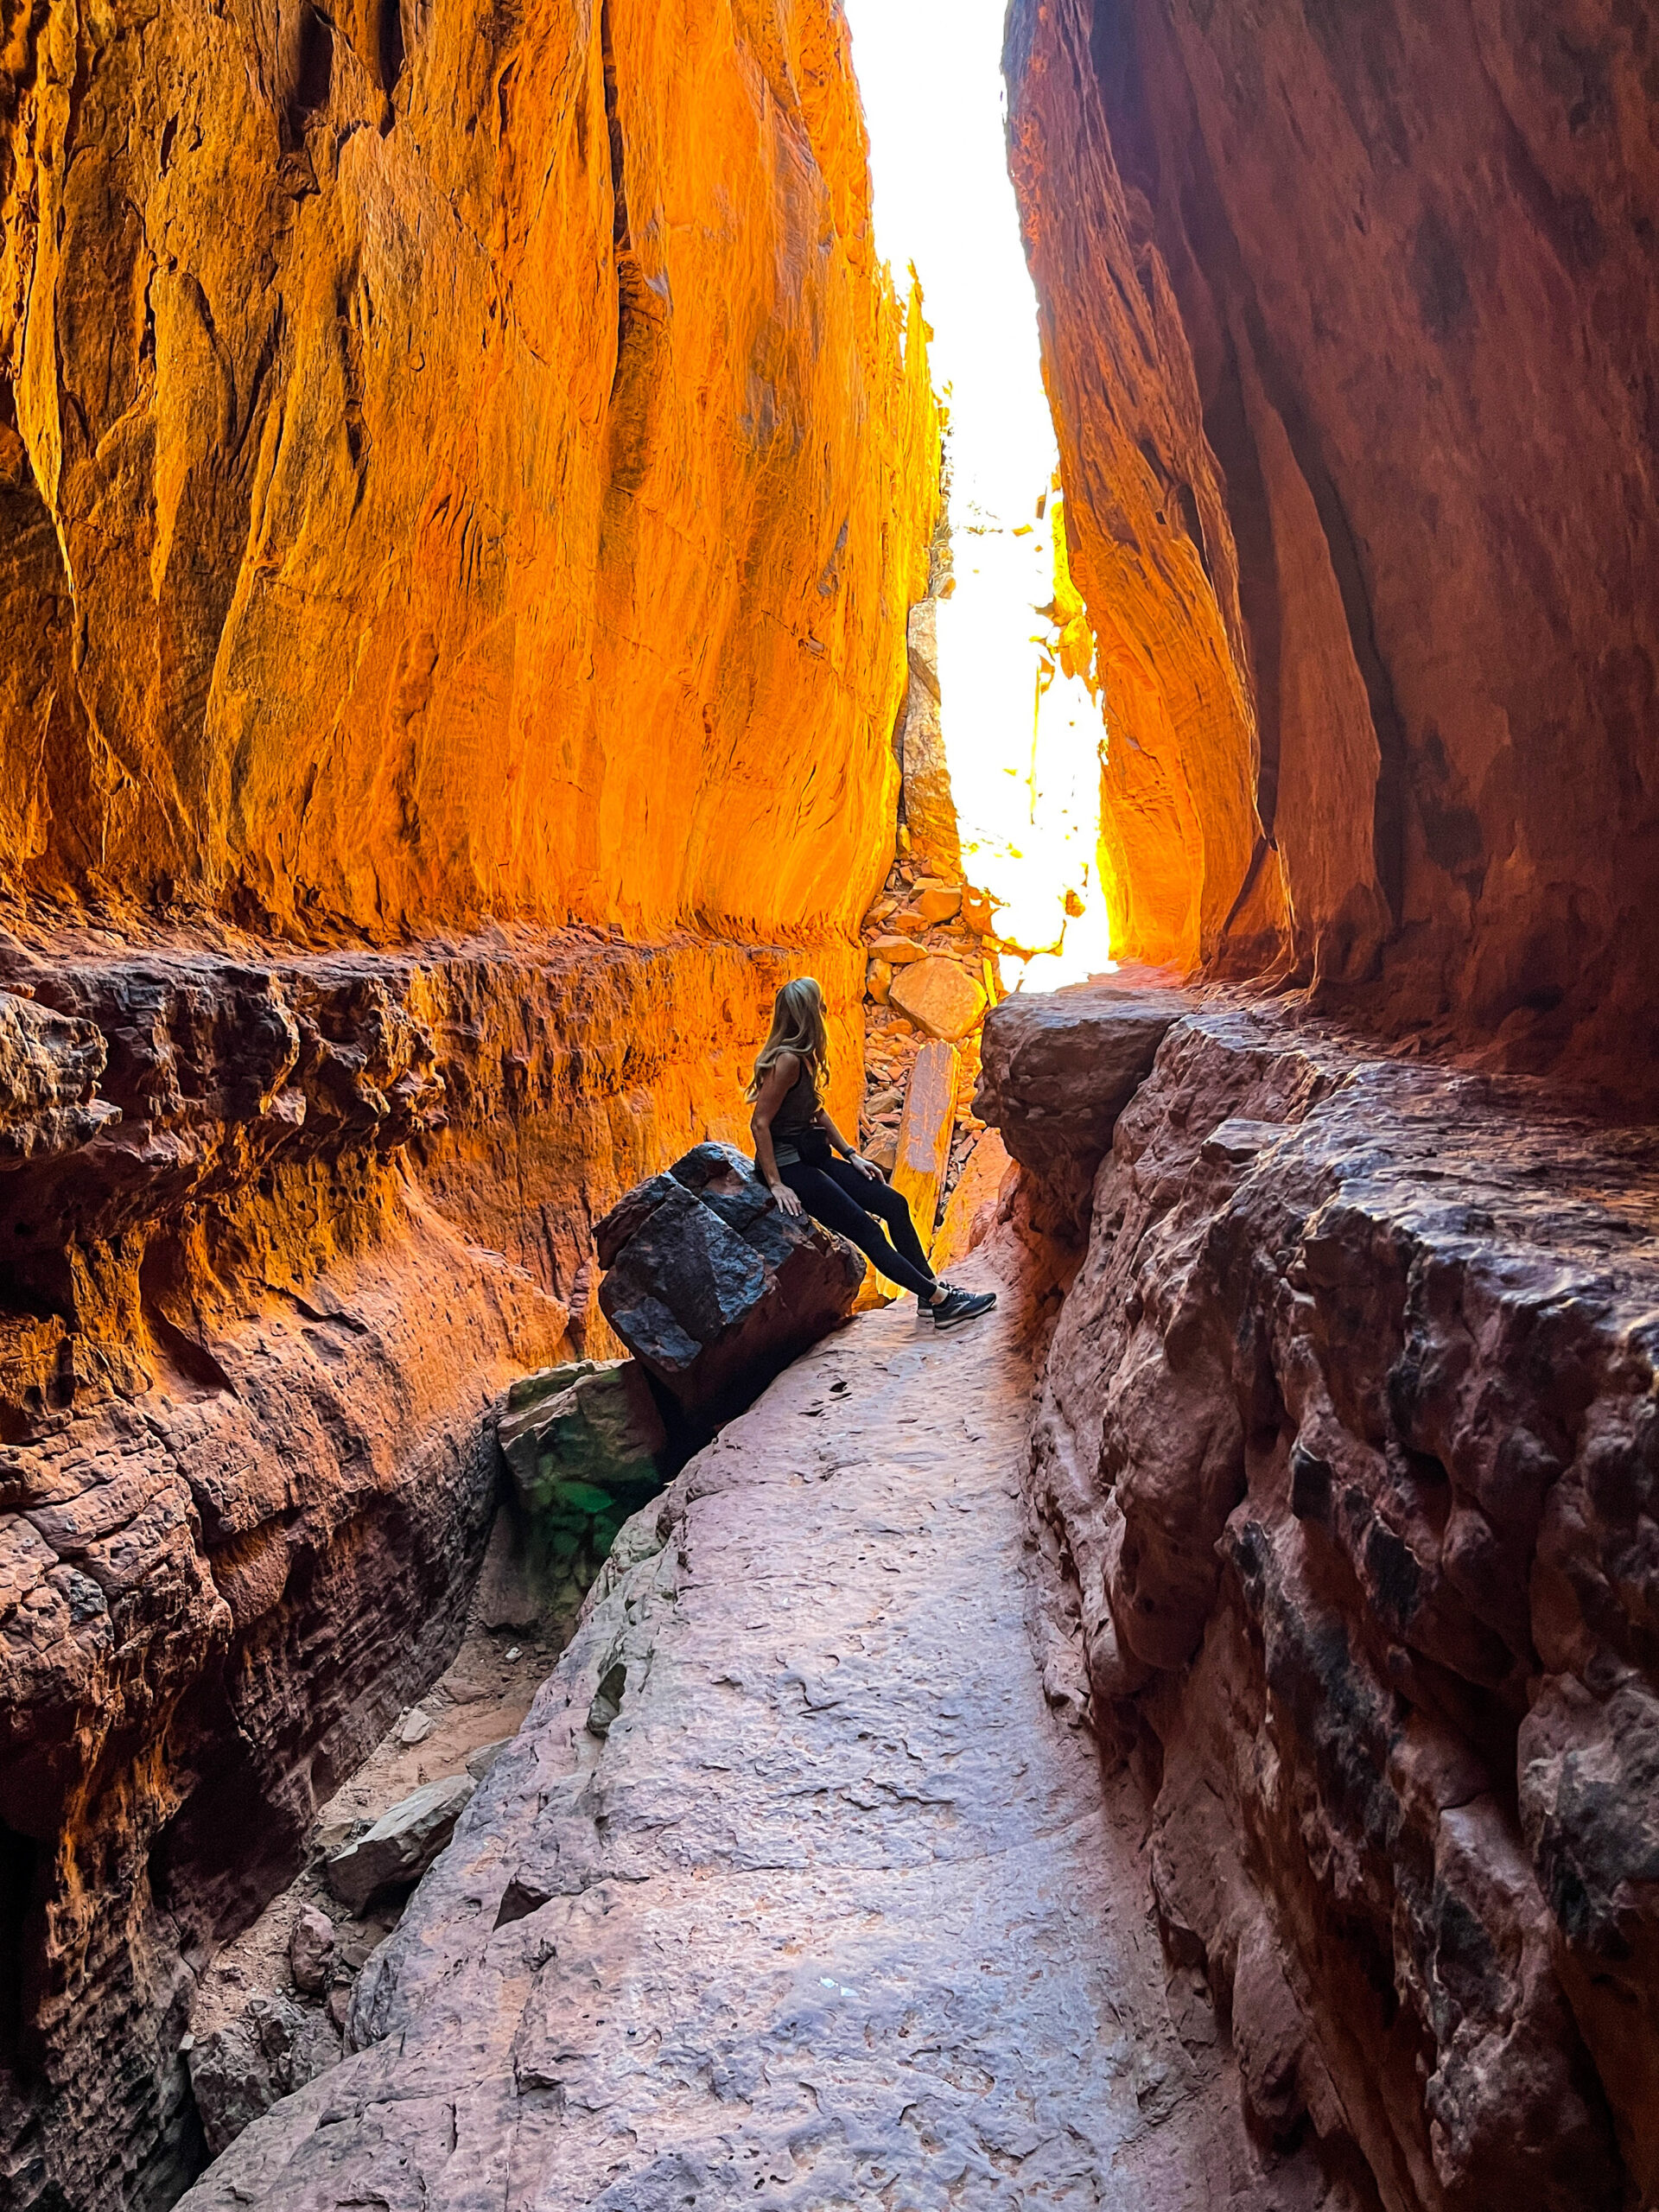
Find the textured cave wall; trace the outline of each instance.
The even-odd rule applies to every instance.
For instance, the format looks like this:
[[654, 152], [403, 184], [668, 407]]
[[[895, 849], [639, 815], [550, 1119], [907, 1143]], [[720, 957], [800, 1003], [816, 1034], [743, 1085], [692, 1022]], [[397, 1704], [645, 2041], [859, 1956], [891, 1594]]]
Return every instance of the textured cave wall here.
[[1109, 1760], [1131, 1760], [1147, 1796], [1150, 1894], [1173, 1967], [1204, 1970], [1222, 2006], [1251, 2120], [1274, 2139], [1313, 2130], [1340, 2171], [1357, 2151], [1370, 2212], [1634, 2212], [1659, 2200], [1659, 1132], [1592, 1116], [1559, 1084], [1393, 1057], [1276, 1003], [1085, 987], [990, 1015], [980, 1104], [1021, 1160], [1024, 1215], [1070, 1224], [1092, 1176], [1080, 1253], [1046, 1351], [1031, 1437], [1030, 1496], [1071, 1586], [1093, 1722]]
[[484, 1416], [511, 1376], [579, 1344], [606, 1350], [588, 1227], [631, 1183], [702, 1136], [743, 1135], [742, 1084], [777, 984], [810, 968], [829, 995], [839, 1114], [856, 1113], [864, 961], [855, 925], [893, 858], [908, 607], [926, 588], [939, 440], [917, 302], [901, 307], [871, 252], [863, 129], [835, 0], [686, 6], [454, 0], [187, 0], [178, 7], [0, 0], [0, 2203], [130, 2212], [172, 2202], [200, 2156], [179, 2047], [200, 1960], [290, 1872], [315, 1805], [453, 1652], [494, 1503]]
[[1071, 558], [1101, 639], [1108, 726], [1103, 862], [1118, 945], [1128, 956], [1364, 989], [1360, 1003], [1385, 1019], [1487, 1041], [1509, 1065], [1541, 1066], [1571, 1048], [1577, 1066], [1630, 1082], [1629, 1035], [1651, 1020], [1659, 947], [1655, 658], [1659, 653], [1659, 131], [1655, 125], [1659, 22], [1627, 0], [1471, 0], [1224, 8], [1176, 0], [1014, 0], [1009, 21], [1010, 153], [1040, 306], [1046, 372], [1059, 432]]
[[[200, 2164], [180, 2047], [199, 1965], [291, 1874], [317, 1807], [453, 1655], [494, 1506], [496, 1473], [485, 1414], [513, 1376], [594, 1340], [590, 1224], [632, 1183], [702, 1135], [743, 1132], [742, 1083], [779, 982], [800, 965], [787, 951], [684, 938], [654, 946], [498, 931], [441, 950], [252, 956], [188, 942], [133, 952], [93, 938], [0, 960], [0, 1236], [8, 1284], [0, 1324], [0, 2202], [12, 2207], [146, 2208], [170, 2203]], [[818, 957], [852, 1081], [862, 949]]]
[[938, 437], [925, 361], [873, 258], [862, 121], [836, 0], [664, 10], [640, 0], [372, 0], [91, 6], [9, 0], [0, 13], [0, 633], [23, 641], [0, 676], [0, 879], [19, 893], [218, 907], [251, 925], [397, 932], [490, 914], [785, 931], [852, 925], [890, 855], [892, 725], [904, 683], [904, 613], [925, 586]]

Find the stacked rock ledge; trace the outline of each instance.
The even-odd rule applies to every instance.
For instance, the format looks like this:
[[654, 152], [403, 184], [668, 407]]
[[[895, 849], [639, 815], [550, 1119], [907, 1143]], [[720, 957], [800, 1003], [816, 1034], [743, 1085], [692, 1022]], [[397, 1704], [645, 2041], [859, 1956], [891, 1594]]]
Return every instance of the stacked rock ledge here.
[[1659, 1132], [1612, 1125], [1536, 1084], [1379, 1058], [1320, 1027], [1211, 999], [1168, 1025], [1149, 1075], [1134, 1087], [1125, 1014], [1112, 995], [1058, 994], [1050, 1012], [998, 1010], [987, 1039], [986, 1102], [1040, 1203], [1070, 1214], [1098, 1136], [1109, 1133], [1084, 1212], [1089, 1242], [1047, 1351], [1028, 1468], [1037, 1522], [1070, 1579], [1092, 1720], [1110, 1758], [1129, 1761], [1149, 1792], [1152, 1898], [1175, 1961], [1199, 1961], [1229, 2012], [1245, 2100], [1274, 2137], [1304, 2126], [1366, 2165], [1386, 2206], [1609, 2212], [1659, 2194]]

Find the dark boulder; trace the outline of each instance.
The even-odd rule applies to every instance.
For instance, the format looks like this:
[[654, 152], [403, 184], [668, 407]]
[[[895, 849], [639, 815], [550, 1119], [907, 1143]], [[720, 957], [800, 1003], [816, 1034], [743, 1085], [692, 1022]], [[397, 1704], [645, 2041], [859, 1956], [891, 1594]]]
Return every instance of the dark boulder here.
[[1039, 1181], [1049, 1202], [1042, 1226], [1077, 1242], [1086, 1233], [1095, 1176], [1111, 1144], [1116, 1120], [1152, 1067], [1164, 1037], [1191, 1005], [1160, 971], [1139, 970], [1115, 982], [1090, 982], [1039, 995], [1011, 996], [991, 1011], [982, 1032], [981, 1074], [974, 1102], [975, 1113], [1000, 1130], [1009, 1155]]
[[[649, 1376], [639, 1361], [627, 1359], [607, 1362], [582, 1360], [524, 1376], [512, 1386], [497, 1433], [512, 1482], [514, 1510], [503, 1516], [503, 1540], [514, 1549], [536, 1618], [562, 1641], [569, 1637], [585, 1596], [624, 1521], [652, 1498], [677, 1471], [684, 1455], [672, 1445]], [[518, 1611], [514, 1605], [503, 1606], [494, 1581], [484, 1594], [493, 1611]]]
[[607, 1270], [599, 1293], [599, 1305], [618, 1335], [695, 1421], [711, 1424], [743, 1409], [787, 1363], [849, 1313], [864, 1274], [863, 1256], [807, 1217], [788, 1217], [777, 1206], [751, 1163], [730, 1146], [710, 1142], [696, 1147], [665, 1172], [634, 1187], [598, 1225], [594, 1235], [601, 1264]]

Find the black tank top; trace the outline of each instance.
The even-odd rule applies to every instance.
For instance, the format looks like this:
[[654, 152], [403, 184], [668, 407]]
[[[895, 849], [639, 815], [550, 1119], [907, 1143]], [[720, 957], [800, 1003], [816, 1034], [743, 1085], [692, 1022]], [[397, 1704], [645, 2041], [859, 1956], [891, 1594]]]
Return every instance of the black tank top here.
[[772, 1118], [772, 1128], [774, 1158], [779, 1166], [804, 1161], [818, 1166], [830, 1156], [829, 1141], [816, 1126], [821, 1103], [813, 1071], [809, 1063], [803, 1058], [798, 1077]]
[[797, 1135], [814, 1122], [820, 1109], [820, 1103], [810, 1065], [803, 1058], [797, 1078], [774, 1115], [772, 1126], [774, 1131]]

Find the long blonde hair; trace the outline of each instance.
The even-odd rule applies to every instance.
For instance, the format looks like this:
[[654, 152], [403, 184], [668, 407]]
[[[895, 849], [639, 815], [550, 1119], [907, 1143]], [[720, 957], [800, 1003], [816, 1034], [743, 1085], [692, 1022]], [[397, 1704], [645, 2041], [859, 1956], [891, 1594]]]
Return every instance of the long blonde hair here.
[[753, 1099], [772, 1066], [785, 1052], [796, 1054], [810, 1074], [815, 1090], [821, 1090], [828, 1074], [828, 1041], [823, 992], [816, 979], [806, 976], [785, 983], [777, 993], [768, 1036], [755, 1062], [753, 1074], [747, 1095]]

